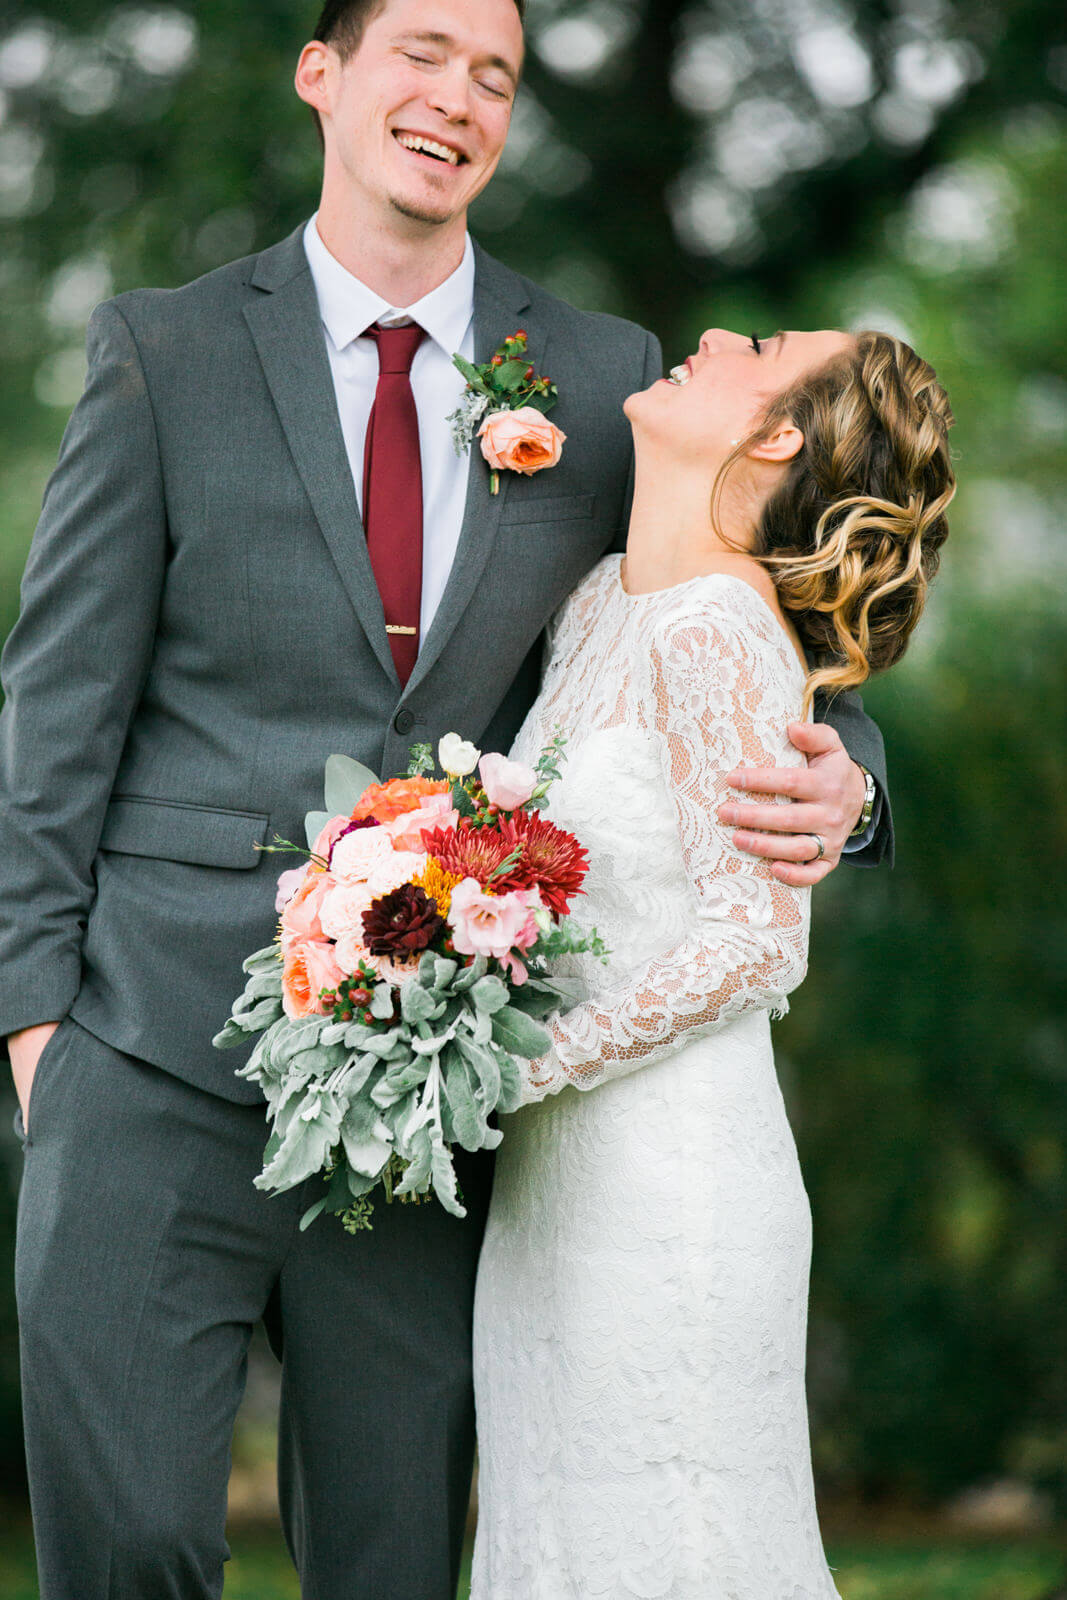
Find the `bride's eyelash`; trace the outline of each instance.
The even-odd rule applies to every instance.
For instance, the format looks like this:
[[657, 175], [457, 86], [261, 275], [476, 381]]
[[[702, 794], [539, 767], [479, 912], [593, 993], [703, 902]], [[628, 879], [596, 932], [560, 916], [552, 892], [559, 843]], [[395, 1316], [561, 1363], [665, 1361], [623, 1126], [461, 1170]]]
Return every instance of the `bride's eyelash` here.
[[761, 353], [761, 342], [755, 333], [750, 333], [750, 340], [757, 356]]

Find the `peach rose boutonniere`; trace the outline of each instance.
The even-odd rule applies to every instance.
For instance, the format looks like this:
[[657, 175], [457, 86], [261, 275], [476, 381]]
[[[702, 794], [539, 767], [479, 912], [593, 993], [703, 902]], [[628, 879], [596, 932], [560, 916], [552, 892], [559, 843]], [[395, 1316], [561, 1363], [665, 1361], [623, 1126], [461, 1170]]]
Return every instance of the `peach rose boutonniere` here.
[[457, 455], [470, 448], [475, 436], [481, 440], [482, 455], [490, 467], [490, 487], [493, 495], [499, 492], [499, 475], [502, 470], [515, 471], [527, 476], [558, 464], [566, 435], [544, 415], [557, 403], [558, 389], [547, 376], [539, 376], [527, 356], [527, 333], [521, 329], [505, 341], [488, 362], [475, 366], [457, 354], [452, 359], [468, 383], [459, 407], [448, 418]]

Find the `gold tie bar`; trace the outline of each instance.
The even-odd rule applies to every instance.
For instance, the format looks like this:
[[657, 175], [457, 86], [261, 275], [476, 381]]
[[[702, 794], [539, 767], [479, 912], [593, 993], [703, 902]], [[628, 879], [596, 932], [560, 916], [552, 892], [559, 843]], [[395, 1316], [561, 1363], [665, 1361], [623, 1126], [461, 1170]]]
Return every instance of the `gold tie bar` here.
[[387, 634], [409, 636], [416, 636], [418, 632], [417, 627], [410, 627], [399, 625], [392, 625], [386, 624], [386, 630]]

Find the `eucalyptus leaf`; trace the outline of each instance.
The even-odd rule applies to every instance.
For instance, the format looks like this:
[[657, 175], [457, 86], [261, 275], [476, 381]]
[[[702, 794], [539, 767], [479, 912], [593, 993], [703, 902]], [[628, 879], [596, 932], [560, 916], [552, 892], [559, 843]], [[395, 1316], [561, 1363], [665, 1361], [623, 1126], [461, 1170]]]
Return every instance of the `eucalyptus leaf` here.
[[350, 815], [367, 789], [380, 781], [371, 770], [346, 755], [334, 754], [327, 759], [325, 773], [325, 805], [329, 816]]
[[323, 829], [334, 814], [324, 811], [309, 811], [305, 817], [305, 833], [309, 850], [313, 850], [315, 843]]
[[324, 1196], [307, 1209], [301, 1218], [299, 1224], [299, 1231], [304, 1232], [326, 1208], [328, 1196]]

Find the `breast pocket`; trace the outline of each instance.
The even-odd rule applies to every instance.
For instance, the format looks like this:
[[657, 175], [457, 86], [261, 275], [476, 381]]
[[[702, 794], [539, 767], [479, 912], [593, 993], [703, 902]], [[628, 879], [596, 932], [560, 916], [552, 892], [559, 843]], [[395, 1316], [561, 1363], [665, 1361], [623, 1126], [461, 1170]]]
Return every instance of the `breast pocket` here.
[[501, 526], [514, 526], [518, 525], [541, 526], [546, 524], [571, 522], [593, 518], [596, 506], [596, 494], [592, 492], [561, 496], [527, 496], [513, 486], [501, 518]]

